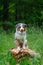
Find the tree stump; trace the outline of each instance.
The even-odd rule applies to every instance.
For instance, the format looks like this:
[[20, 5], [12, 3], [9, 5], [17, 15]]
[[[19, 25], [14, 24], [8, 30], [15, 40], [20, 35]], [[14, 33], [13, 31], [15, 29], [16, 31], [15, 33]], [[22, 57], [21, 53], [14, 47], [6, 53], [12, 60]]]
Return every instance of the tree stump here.
[[18, 59], [18, 63], [21, 59], [22, 58], [26, 55], [31, 58], [35, 56], [38, 56], [36, 57], [40, 58], [40, 54], [35, 52], [35, 51], [32, 50], [28, 48], [29, 49], [25, 49], [21, 48], [22, 49], [18, 50], [15, 48], [14, 48], [10, 50], [10, 52], [13, 56], [14, 58]]

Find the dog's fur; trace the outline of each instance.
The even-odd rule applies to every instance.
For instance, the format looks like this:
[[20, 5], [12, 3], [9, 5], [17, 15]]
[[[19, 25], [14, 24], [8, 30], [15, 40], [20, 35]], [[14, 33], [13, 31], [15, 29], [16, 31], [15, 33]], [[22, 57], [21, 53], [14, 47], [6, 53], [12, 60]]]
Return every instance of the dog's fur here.
[[20, 48], [25, 48], [23, 49], [28, 48], [27, 44], [26, 33], [26, 24], [22, 23], [18, 23], [16, 26], [15, 39], [16, 48], [20, 50]]

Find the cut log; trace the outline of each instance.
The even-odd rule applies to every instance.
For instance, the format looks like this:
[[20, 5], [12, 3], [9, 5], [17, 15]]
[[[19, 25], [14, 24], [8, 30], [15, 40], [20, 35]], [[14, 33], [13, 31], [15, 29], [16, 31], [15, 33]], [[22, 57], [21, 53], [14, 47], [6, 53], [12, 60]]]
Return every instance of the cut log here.
[[26, 55], [27, 55], [32, 58], [32, 57], [37, 56], [39, 58], [40, 58], [40, 54], [35, 52], [36, 51], [32, 51], [32, 50], [28, 48], [29, 49], [25, 49], [21, 48], [22, 49], [18, 50], [15, 48], [14, 48], [10, 50], [10, 52], [14, 57], [15, 58], [20, 59], [17, 61], [21, 61], [19, 60], [24, 57]]

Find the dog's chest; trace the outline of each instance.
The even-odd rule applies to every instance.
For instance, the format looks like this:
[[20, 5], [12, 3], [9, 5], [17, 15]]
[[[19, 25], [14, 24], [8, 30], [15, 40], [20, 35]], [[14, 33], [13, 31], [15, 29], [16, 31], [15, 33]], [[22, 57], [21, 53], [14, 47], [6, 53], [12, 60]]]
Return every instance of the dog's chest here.
[[15, 33], [15, 38], [16, 38], [23, 42], [24, 40], [25, 34], [21, 34]]

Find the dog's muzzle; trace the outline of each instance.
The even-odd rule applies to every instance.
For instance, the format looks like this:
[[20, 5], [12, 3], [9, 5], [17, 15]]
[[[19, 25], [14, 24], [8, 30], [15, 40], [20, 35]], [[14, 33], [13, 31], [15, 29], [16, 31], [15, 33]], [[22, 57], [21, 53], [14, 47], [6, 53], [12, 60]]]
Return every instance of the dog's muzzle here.
[[20, 32], [23, 32], [25, 30], [21, 29]]

